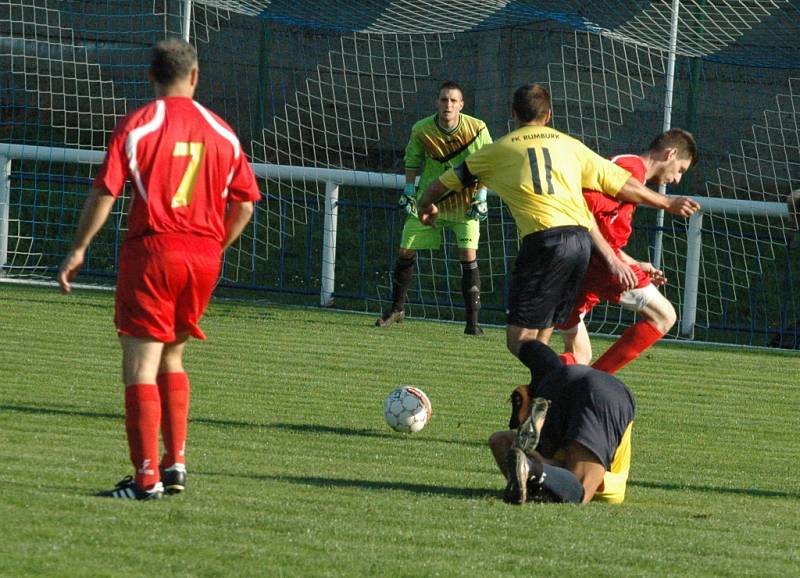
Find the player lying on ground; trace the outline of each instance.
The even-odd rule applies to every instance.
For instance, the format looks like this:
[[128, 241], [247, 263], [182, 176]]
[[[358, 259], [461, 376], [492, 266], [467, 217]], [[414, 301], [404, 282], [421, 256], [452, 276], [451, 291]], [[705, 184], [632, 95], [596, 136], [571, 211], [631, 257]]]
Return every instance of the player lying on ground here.
[[633, 394], [621, 381], [608, 374], [583, 365], [563, 366], [556, 352], [536, 340], [529, 345], [536, 350], [536, 363], [532, 370], [534, 377], [530, 385], [518, 387], [512, 394], [513, 408], [508, 430], [493, 433], [488, 442], [494, 458], [507, 481], [503, 499], [509, 503], [546, 502], [585, 503], [592, 501], [620, 503], [624, 500], [631, 459], [631, 435], [635, 409]]
[[[623, 251], [632, 234], [632, 220], [637, 204], [596, 191], [583, 190], [584, 197], [601, 233], [618, 256], [630, 266], [636, 275], [637, 283], [635, 287], [627, 290], [620, 285], [599, 255], [593, 254], [582, 282], [574, 308], [568, 320], [559, 326], [565, 344], [564, 363], [589, 364], [592, 356], [591, 343], [583, 318], [601, 301], [611, 301], [637, 313], [642, 319], [624, 331], [620, 338], [592, 365], [597, 369], [613, 374], [635, 358], [666, 334], [676, 321], [676, 314], [672, 305], [657, 288], [667, 282], [663, 273], [648, 262], [638, 262]], [[654, 185], [678, 185], [683, 175], [698, 161], [696, 142], [690, 132], [678, 128], [674, 128], [654, 138], [646, 151], [639, 155], [625, 154], [611, 159], [614, 163], [627, 170], [637, 181]]]

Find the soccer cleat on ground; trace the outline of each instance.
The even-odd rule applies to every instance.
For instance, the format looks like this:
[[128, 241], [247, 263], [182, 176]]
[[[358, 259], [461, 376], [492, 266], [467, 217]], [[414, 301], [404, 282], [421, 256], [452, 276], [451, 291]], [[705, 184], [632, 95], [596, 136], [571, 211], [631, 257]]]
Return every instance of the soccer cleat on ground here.
[[401, 310], [402, 311], [398, 311], [390, 309], [385, 312], [382, 315], [376, 322], [375, 325], [377, 327], [388, 327], [395, 323], [398, 323], [403, 321], [405, 317], [405, 312]]
[[484, 332], [480, 326], [476, 325], [468, 324], [465, 328], [464, 332], [466, 335], [479, 336], [483, 336]]
[[522, 450], [515, 448], [511, 448], [506, 459], [506, 471], [508, 476], [508, 480], [503, 497], [504, 501], [510, 504], [521, 505], [527, 501], [527, 485], [529, 474], [529, 469], [528, 458]]
[[166, 469], [160, 467], [160, 473], [165, 492], [169, 495], [179, 494], [185, 490], [187, 477], [185, 465], [177, 463]]
[[520, 425], [518, 429], [516, 438], [514, 442], [514, 447], [519, 449], [528, 454], [537, 448], [541, 430], [543, 426], [550, 402], [543, 398], [537, 397], [532, 402], [529, 416]]
[[127, 476], [117, 483], [115, 489], [107, 491], [99, 492], [96, 496], [120, 499], [145, 500], [156, 500], [163, 498], [164, 488], [161, 482], [158, 482], [148, 490], [142, 490], [137, 487], [133, 476]]

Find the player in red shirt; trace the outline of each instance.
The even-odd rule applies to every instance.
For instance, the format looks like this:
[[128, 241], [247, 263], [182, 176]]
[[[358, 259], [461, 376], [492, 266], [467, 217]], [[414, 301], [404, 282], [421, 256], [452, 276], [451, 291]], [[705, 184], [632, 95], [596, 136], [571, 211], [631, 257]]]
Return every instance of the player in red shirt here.
[[[620, 337], [591, 367], [613, 374], [661, 338], [676, 322], [676, 314], [672, 304], [656, 289], [667, 281], [663, 273], [648, 262], [638, 262], [622, 250], [627, 244], [632, 231], [632, 220], [637, 204], [617, 200], [600, 192], [585, 190], [584, 196], [601, 233], [619, 257], [630, 265], [638, 280], [637, 287], [625, 291], [610, 273], [602, 260], [593, 255], [576, 301], [576, 305], [568, 321], [559, 328], [565, 341], [565, 352], [561, 357], [565, 364], [589, 364], [592, 356], [591, 344], [583, 318], [592, 308], [603, 300], [615, 302], [639, 314], [642, 319], [624, 331]], [[653, 185], [671, 184], [677, 185], [686, 171], [697, 162], [697, 146], [691, 133], [678, 128], [674, 128], [655, 138], [645, 152], [640, 155], [620, 155], [611, 160], [629, 171], [636, 180]]]
[[[90, 242], [104, 224], [127, 179], [132, 183], [132, 199], [128, 216], [128, 229], [120, 254], [114, 317], [122, 348], [128, 444], [135, 474], [122, 480], [115, 489], [99, 495], [116, 498], [153, 499], [183, 491], [186, 483], [185, 448], [188, 420], [189, 380], [183, 366], [183, 352], [188, 337], [206, 338], [198, 325], [220, 273], [222, 252], [236, 240], [249, 221], [260, 195], [253, 171], [234, 132], [222, 119], [193, 100], [199, 74], [196, 50], [187, 42], [171, 38], [154, 45], [149, 74], [157, 99], [126, 116], [116, 127], [107, 153], [83, 210], [73, 244], [61, 265], [57, 278], [63, 292], [70, 292], [72, 279], [77, 275]], [[164, 441], [164, 453], [159, 460], [159, 428]]]

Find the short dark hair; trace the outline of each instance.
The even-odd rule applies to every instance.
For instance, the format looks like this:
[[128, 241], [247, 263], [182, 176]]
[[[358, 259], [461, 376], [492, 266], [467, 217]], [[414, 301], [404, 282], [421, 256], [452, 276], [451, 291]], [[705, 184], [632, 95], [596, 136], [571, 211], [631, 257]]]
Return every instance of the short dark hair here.
[[650, 144], [648, 149], [654, 151], [660, 151], [669, 148], [675, 148], [678, 152], [678, 157], [683, 159], [688, 158], [692, 160], [690, 166], [694, 166], [697, 162], [699, 157], [696, 142], [693, 136], [690, 132], [680, 128], [673, 128], [656, 137]]
[[518, 88], [514, 93], [513, 97], [512, 108], [519, 120], [525, 123], [537, 120], [544, 120], [551, 110], [551, 100], [549, 92], [541, 84], [527, 84]]
[[442, 83], [439, 88], [439, 94], [443, 90], [458, 90], [461, 94], [463, 99], [464, 92], [461, 86], [457, 82], [449, 80]]
[[189, 43], [181, 39], [171, 38], [160, 41], [153, 46], [151, 53], [150, 71], [154, 80], [159, 84], [167, 86], [180, 79], [187, 77], [198, 62], [196, 49]]

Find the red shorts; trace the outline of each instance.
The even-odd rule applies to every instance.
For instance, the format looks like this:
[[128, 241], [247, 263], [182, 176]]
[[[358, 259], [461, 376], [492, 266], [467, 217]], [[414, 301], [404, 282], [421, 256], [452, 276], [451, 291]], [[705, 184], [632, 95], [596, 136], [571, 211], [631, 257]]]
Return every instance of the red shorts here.
[[115, 323], [119, 334], [152, 339], [167, 343], [175, 342], [176, 334], [187, 333], [198, 339], [206, 339], [198, 324], [209, 301], [219, 275], [221, 266], [221, 247], [219, 242], [210, 238], [191, 235], [169, 234], [159, 234], [126, 241], [122, 246], [116, 292]]
[[[591, 311], [593, 307], [603, 301], [618, 303], [625, 290], [621, 287], [616, 278], [611, 275], [606, 265], [600, 259], [592, 258], [588, 269], [583, 279], [574, 307], [567, 321], [557, 328], [562, 329], [569, 329], [578, 325], [582, 318]], [[635, 264], [630, 265], [637, 278], [636, 288], [642, 288], [650, 284], [650, 276]]]

